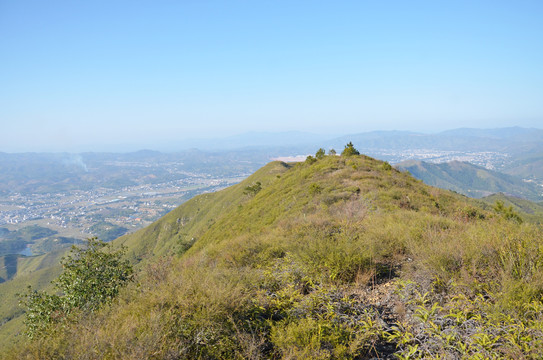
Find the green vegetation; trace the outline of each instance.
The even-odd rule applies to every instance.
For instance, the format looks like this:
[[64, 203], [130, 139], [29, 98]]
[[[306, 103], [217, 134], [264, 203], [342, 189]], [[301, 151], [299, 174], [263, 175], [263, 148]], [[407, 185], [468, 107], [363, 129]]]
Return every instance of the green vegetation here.
[[30, 225], [22, 228], [16, 231], [10, 231], [4, 228], [0, 233], [0, 255], [7, 254], [15, 254], [25, 249], [28, 244], [31, 244], [41, 239], [47, 238], [57, 234], [57, 231], [51, 230], [51, 229], [36, 225]]
[[17, 338], [17, 334], [24, 330], [23, 317], [23, 309], [18, 305], [19, 299], [17, 294], [23, 291], [30, 284], [34, 289], [47, 290], [51, 290], [52, 286], [51, 281], [59, 275], [61, 271], [59, 261], [66, 249], [63, 249], [44, 255], [32, 257], [18, 257], [18, 270], [16, 275], [8, 281], [0, 283], [0, 347], [3, 348], [12, 343]]
[[392, 170], [392, 166], [387, 162], [385, 161], [382, 166], [383, 170], [387, 171]]
[[318, 160], [320, 160], [324, 158], [326, 153], [325, 154], [325, 150], [322, 148], [321, 148], [316, 152], [315, 157]]
[[26, 245], [27, 244], [18, 240], [0, 240], [0, 254], [14, 254], [19, 252], [25, 249]]
[[33, 290], [30, 285], [26, 294], [21, 295], [25, 311], [25, 324], [27, 328], [26, 332], [30, 338], [42, 336], [55, 324], [65, 323], [75, 313], [81, 312], [85, 313], [94, 311], [113, 300], [118, 294], [122, 286], [132, 279], [133, 275], [132, 267], [127, 260], [122, 260], [124, 249], [116, 251], [109, 251], [111, 246], [94, 238], [89, 238], [84, 248], [73, 247], [69, 255], [61, 260], [63, 270], [58, 279], [54, 281], [55, 288], [59, 291], [60, 295]]
[[250, 186], [245, 187], [244, 192], [246, 195], [250, 195], [254, 196], [255, 195], [262, 189], [262, 185], [261, 182], [257, 181], [256, 183]]
[[398, 169], [410, 171], [409, 172], [415, 177], [425, 182], [426, 184], [446, 189], [453, 190], [471, 197], [480, 198], [495, 193], [506, 193], [534, 201], [539, 201], [543, 199], [541, 188], [534, 183], [525, 182], [521, 178], [486, 169], [466, 162], [454, 161], [447, 163], [433, 164], [420, 161], [406, 161], [397, 165]]
[[534, 223], [539, 223], [540, 225], [543, 221], [543, 203], [537, 203], [533, 202], [523, 199], [515, 197], [508, 196], [501, 194], [496, 194], [480, 199], [484, 202], [488, 204], [493, 205], [497, 202], [502, 202], [506, 206], [511, 206], [515, 212], [520, 213], [523, 220]]
[[83, 240], [78, 239], [70, 237], [56, 236], [49, 237], [37, 240], [32, 244], [31, 249], [33, 254], [44, 254], [60, 249], [68, 247], [71, 245], [79, 244], [83, 242]]
[[494, 210], [498, 213], [502, 215], [505, 219], [517, 221], [518, 223], [522, 223], [523, 221], [519, 214], [518, 214], [513, 210], [513, 206], [511, 205], [507, 207], [502, 201], [496, 201], [495, 205], [494, 206]]
[[30, 225], [32, 226], [27, 226], [15, 232], [17, 238], [23, 241], [29, 242], [47, 237], [57, 234], [57, 231], [52, 230], [48, 228], [43, 227], [36, 225]]
[[543, 179], [543, 154], [539, 148], [539, 151], [531, 152], [522, 151], [520, 155], [515, 156], [509, 163], [504, 166], [503, 171], [508, 174], [518, 176], [529, 179]]
[[305, 161], [307, 164], [311, 164], [315, 163], [318, 159], [310, 155], [308, 156], [307, 157]]
[[349, 142], [345, 147], [341, 154], [343, 156], [347, 156], [360, 155], [359, 151], [356, 149], [355, 149], [353, 144], [351, 143], [353, 142]]
[[[85, 357], [92, 359], [301, 359], [428, 358], [514, 358], [537, 359], [543, 357], [543, 228], [530, 221], [519, 222], [513, 214], [523, 217], [524, 213], [509, 205], [495, 206], [429, 186], [368, 156], [351, 154], [343, 156], [326, 156], [295, 164], [272, 162], [241, 183], [219, 192], [197, 196], [145, 229], [113, 241], [112, 246], [127, 246], [127, 257], [138, 263], [136, 281], [120, 291], [117, 299], [91, 313], [74, 313], [73, 318], [31, 341], [22, 337], [3, 355], [8, 359], [48, 359]], [[259, 190], [247, 197], [247, 190], [259, 183]]]
[[113, 240], [125, 234], [128, 230], [127, 228], [107, 222], [103, 221], [93, 225], [89, 229], [90, 233], [106, 242]]

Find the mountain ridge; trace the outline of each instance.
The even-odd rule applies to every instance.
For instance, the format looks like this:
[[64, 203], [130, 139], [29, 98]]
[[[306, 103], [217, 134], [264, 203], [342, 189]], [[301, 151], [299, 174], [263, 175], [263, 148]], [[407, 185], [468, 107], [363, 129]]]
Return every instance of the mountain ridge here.
[[[452, 357], [481, 355], [490, 357], [512, 355], [540, 357], [538, 321], [524, 316], [523, 306], [528, 303], [534, 314], [543, 316], [541, 269], [537, 266], [522, 267], [527, 259], [538, 264], [543, 229], [524, 221], [507, 207], [490, 205], [452, 192], [431, 187], [381, 161], [362, 155], [313, 157], [298, 164], [270, 163], [239, 184], [218, 192], [196, 196], [147, 228], [115, 240], [114, 244], [128, 246], [128, 256], [140, 263], [138, 282], [124, 291], [118, 302], [93, 314], [84, 316], [36, 341], [21, 341], [5, 355], [8, 359], [70, 357], [90, 354], [91, 359], [103, 356], [126, 359], [149, 358], [202, 358], [219, 359], [242, 358], [308, 358], [331, 359], [389, 358], [412, 355], [423, 357], [437, 354]], [[529, 349], [518, 347], [504, 329], [513, 329], [515, 336], [523, 336]], [[477, 342], [483, 336], [492, 340], [493, 347]]]
[[495, 193], [507, 193], [511, 195], [524, 198], [535, 201], [539, 201], [543, 200], [543, 188], [533, 183], [528, 183], [520, 178], [510, 175], [487, 169], [467, 162], [455, 161], [435, 164], [417, 160], [410, 160], [397, 164], [396, 167], [402, 170], [409, 171], [412, 175], [430, 185], [459, 192], [468, 196], [479, 198]]

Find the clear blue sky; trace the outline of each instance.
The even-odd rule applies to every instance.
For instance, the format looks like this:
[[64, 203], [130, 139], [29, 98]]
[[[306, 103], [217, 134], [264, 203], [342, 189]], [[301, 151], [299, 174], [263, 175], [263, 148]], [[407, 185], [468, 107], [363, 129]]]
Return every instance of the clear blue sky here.
[[72, 150], [103, 150], [115, 144], [159, 148], [160, 142], [186, 138], [223, 136], [252, 131], [308, 131], [318, 133], [344, 134], [375, 130], [410, 130], [431, 132], [458, 127], [497, 127], [508, 126], [543, 127], [543, 1], [375, 1], [152, 1], [0, 0], [0, 151]]

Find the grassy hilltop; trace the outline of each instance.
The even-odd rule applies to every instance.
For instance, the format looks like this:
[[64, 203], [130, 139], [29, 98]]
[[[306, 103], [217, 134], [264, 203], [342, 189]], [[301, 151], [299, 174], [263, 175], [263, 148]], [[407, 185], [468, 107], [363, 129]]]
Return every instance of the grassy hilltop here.
[[297, 164], [271, 162], [243, 182], [222, 191], [197, 196], [145, 229], [114, 241], [128, 247], [127, 256], [138, 265], [138, 280], [126, 288], [114, 303], [94, 313], [83, 313], [62, 327], [51, 328], [47, 336], [31, 341], [20, 336], [13, 349], [3, 354], [8, 359], [344, 359], [387, 358], [541, 358], [543, 354], [543, 231], [539, 225], [524, 221], [508, 206], [495, 207], [448, 191], [430, 187], [383, 162], [361, 155], [327, 156]]

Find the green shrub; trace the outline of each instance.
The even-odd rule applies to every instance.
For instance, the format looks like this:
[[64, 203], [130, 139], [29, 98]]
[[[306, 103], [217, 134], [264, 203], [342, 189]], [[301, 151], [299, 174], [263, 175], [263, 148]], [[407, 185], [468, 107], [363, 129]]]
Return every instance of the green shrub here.
[[317, 160], [316, 158], [310, 155], [306, 157], [305, 163], [306, 163], [310, 165], [316, 162]]
[[262, 189], [262, 185], [261, 182], [258, 181], [251, 185], [244, 188], [244, 194], [253, 196], [257, 194]]
[[325, 150], [322, 148], [321, 148], [316, 152], [315, 157], [316, 159], [320, 160], [324, 158], [325, 156]]
[[508, 207], [506, 207], [502, 201], [496, 201], [494, 208], [495, 211], [500, 214], [506, 219], [515, 221], [519, 223], [522, 223], [523, 221], [519, 214], [514, 211], [512, 205]]
[[110, 303], [118, 294], [121, 288], [133, 279], [133, 270], [128, 260], [121, 259], [126, 251], [125, 247], [113, 252], [111, 245], [94, 238], [89, 238], [85, 247], [79, 247], [73, 246], [68, 256], [62, 259], [63, 271], [57, 280], [53, 282], [60, 295], [55, 294], [51, 295], [33, 290], [29, 287], [27, 293], [21, 295], [21, 302], [25, 309], [27, 333], [31, 338], [41, 334], [52, 324], [65, 321], [70, 314], [77, 311], [92, 312], [100, 308], [103, 304]]
[[320, 185], [316, 183], [312, 183], [309, 188], [309, 192], [312, 196], [313, 195], [321, 193], [322, 189]]
[[392, 170], [392, 166], [387, 162], [385, 162], [387, 161], [383, 162], [382, 167], [383, 170], [388, 171]]

